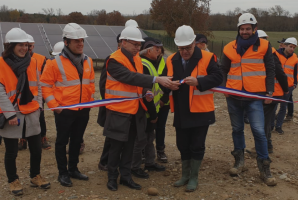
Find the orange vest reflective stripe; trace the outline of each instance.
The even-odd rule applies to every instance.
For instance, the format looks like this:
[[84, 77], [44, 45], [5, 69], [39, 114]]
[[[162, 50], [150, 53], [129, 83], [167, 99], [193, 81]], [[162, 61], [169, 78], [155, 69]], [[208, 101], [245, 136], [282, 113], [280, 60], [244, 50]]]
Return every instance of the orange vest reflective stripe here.
[[237, 45], [235, 40], [229, 43], [225, 46], [223, 51], [226, 56], [231, 60], [231, 65], [230, 70], [228, 74], [227, 80], [226, 87], [238, 90], [244, 89], [249, 92], [266, 92], [266, 85], [265, 81], [266, 77], [266, 70], [264, 62], [264, 57], [268, 49], [269, 41], [262, 39], [260, 39], [260, 45], [257, 52], [253, 51], [253, 44], [249, 47], [242, 57], [236, 52]]
[[296, 63], [297, 65], [298, 60], [297, 55], [295, 53], [288, 59], [282, 55], [278, 52], [276, 51], [275, 53], [279, 59], [279, 60], [281, 63], [282, 67], [284, 71], [287, 76], [288, 80], [288, 87], [292, 87], [294, 84], [294, 70]]
[[[107, 72], [106, 88], [105, 95], [105, 99], [118, 98], [142, 97], [142, 92], [143, 88], [122, 83], [116, 80], [110, 75], [108, 71]], [[143, 67], [141, 59], [138, 55], [134, 56], [133, 59], [135, 63], [135, 69], [134, 67], [129, 60], [121, 51], [121, 49], [118, 50], [112, 54], [107, 62], [106, 66], [108, 66], [110, 59], [114, 59], [119, 63], [131, 71], [134, 72], [143, 74]], [[132, 114], [136, 114], [139, 108], [139, 104], [140, 102], [145, 111], [147, 111], [147, 109], [143, 102], [142, 98], [138, 99], [106, 106], [107, 109], [123, 113]]]
[[46, 57], [42, 55], [35, 53], [33, 53], [32, 57], [36, 59], [37, 61], [37, 67], [40, 75], [41, 75], [42, 67], [44, 63], [44, 62], [46, 59]]
[[[21, 93], [18, 97], [17, 104], [18, 102], [18, 107], [22, 114], [28, 114], [33, 112], [39, 109], [38, 96], [38, 86], [39, 76], [37, 67], [37, 63], [36, 59], [32, 58], [30, 64], [27, 69], [27, 73], [29, 84], [29, 86], [30, 90], [34, 97], [32, 101], [25, 105], [20, 105], [19, 103], [21, 95]], [[18, 80], [14, 73], [10, 67], [4, 60], [1, 56], [0, 58], [0, 80], [1, 84], [5, 86], [6, 93], [10, 101], [13, 103], [14, 100], [16, 96], [17, 91], [16, 90]]]
[[[191, 113], [201, 113], [214, 111], [214, 107], [213, 92], [209, 91], [200, 92], [196, 87], [197, 86], [190, 86], [189, 95], [189, 104], [190, 108], [189, 108]], [[215, 54], [205, 51], [201, 51], [202, 53], [202, 57], [195, 68], [194, 69], [191, 74], [192, 77], [196, 78], [203, 77], [207, 75], [207, 68], [211, 59], [214, 55]], [[170, 56], [167, 59], [166, 63], [168, 72], [167, 76], [173, 76], [173, 67], [172, 60], [173, 56], [177, 53], [175, 53]], [[172, 93], [172, 91], [169, 96], [171, 112], [174, 112], [174, 101]]]

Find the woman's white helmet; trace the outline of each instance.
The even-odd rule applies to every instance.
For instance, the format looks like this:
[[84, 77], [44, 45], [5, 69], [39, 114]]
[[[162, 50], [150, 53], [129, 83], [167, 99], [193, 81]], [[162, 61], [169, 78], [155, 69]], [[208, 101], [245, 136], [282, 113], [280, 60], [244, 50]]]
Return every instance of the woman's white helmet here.
[[23, 30], [19, 28], [12, 28], [11, 30], [6, 33], [5, 38], [5, 43], [16, 43], [29, 42], [29, 40], [26, 32]]

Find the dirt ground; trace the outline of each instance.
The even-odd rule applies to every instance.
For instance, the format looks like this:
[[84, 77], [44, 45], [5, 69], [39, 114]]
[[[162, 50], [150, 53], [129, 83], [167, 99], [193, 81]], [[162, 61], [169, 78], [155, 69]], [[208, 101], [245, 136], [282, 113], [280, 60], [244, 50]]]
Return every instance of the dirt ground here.
[[[106, 186], [107, 180], [107, 172], [98, 170], [97, 166], [104, 142], [104, 138], [102, 134], [102, 129], [96, 122], [97, 118], [98, 108], [91, 109], [90, 120], [84, 136], [86, 147], [85, 151], [80, 157], [79, 169], [83, 173], [88, 174], [90, 181], [83, 181], [73, 180], [73, 187], [68, 188], [60, 185], [57, 180], [58, 173], [55, 160], [54, 147], [56, 132], [53, 115], [51, 111], [46, 111], [47, 131], [47, 135], [52, 145], [52, 150], [44, 150], [42, 154], [41, 173], [47, 180], [51, 182], [51, 189], [45, 190], [30, 187], [29, 168], [29, 150], [24, 150], [19, 152], [17, 160], [18, 174], [23, 185], [24, 189], [24, 195], [20, 197], [15, 197], [10, 194], [4, 167], [3, 159], [0, 159], [0, 199], [22, 199], [26, 200], [43, 199], [47, 200], [68, 199], [98, 200], [101, 199], [134, 199], [139, 200], [150, 199], [154, 200], [165, 199], [190, 200], [197, 199], [201, 200], [218, 199], [243, 199], [247, 200], [256, 199], [270, 199], [291, 200], [298, 199], [297, 145], [298, 137], [297, 125], [298, 121], [298, 106], [295, 107], [295, 119], [291, 122], [286, 122], [283, 127], [285, 135], [278, 135], [275, 131], [272, 134], [274, 149], [274, 153], [270, 155], [272, 162], [272, 172], [278, 183], [276, 187], [268, 187], [260, 180], [255, 158], [245, 155], [248, 171], [243, 173], [238, 177], [233, 177], [229, 176], [228, 171], [233, 164], [233, 158], [230, 153], [233, 149], [231, 133], [231, 127], [225, 99], [222, 94], [215, 94], [216, 116], [216, 123], [211, 126], [208, 133], [206, 144], [206, 154], [199, 175], [199, 185], [197, 190], [192, 193], [185, 193], [185, 187], [177, 188], [173, 187], [173, 182], [179, 178], [181, 173], [181, 164], [179, 151], [177, 150], [175, 138], [175, 131], [172, 125], [173, 118], [173, 114], [169, 114], [166, 129], [166, 151], [169, 162], [165, 165], [168, 171], [164, 172], [149, 172], [150, 178], [146, 180], [133, 177], [134, 181], [142, 185], [143, 189], [138, 191], [119, 185], [118, 191], [114, 192], [108, 190]], [[245, 125], [245, 132], [247, 148], [252, 148], [254, 143], [252, 135], [249, 125]], [[153, 187], [157, 188], [159, 192], [158, 196], [148, 196], [147, 191], [148, 187]], [[4, 158], [5, 147], [3, 143], [0, 147], [0, 157]], [[96, 86], [98, 85], [100, 73], [96, 72]], [[99, 99], [99, 92], [97, 87], [96, 99]], [[296, 101], [298, 92], [294, 92]]]

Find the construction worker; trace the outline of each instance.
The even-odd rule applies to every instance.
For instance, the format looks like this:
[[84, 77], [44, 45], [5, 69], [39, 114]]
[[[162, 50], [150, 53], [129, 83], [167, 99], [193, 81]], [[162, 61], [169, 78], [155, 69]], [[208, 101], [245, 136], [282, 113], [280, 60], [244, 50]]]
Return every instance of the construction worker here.
[[[121, 175], [120, 179], [120, 183], [130, 188], [140, 190], [141, 186], [133, 181], [131, 177], [131, 164], [134, 142], [137, 134], [138, 139], [142, 140], [146, 138], [145, 131], [147, 119], [145, 113], [147, 109], [144, 104], [142, 98], [138, 98], [138, 99], [106, 106], [106, 118], [104, 126], [104, 136], [108, 137], [111, 145], [110, 147], [108, 161], [108, 181], [107, 186], [109, 190], [116, 191], [118, 188], [117, 179], [119, 174], [118, 167]], [[143, 68], [141, 59], [138, 54], [143, 40], [142, 35], [139, 29], [134, 27], [129, 26], [122, 31], [119, 39], [121, 40], [121, 48], [112, 54], [107, 62], [107, 76], [105, 94], [105, 99], [115, 98], [136, 97], [141, 97], [142, 95], [147, 93], [146, 97], [147, 101], [152, 100], [152, 93], [142, 89], [145, 88], [152, 88], [152, 83], [158, 83], [166, 87], [178, 84], [172, 82], [170, 77], [156, 77], [143, 74]]]
[[181, 155], [182, 165], [182, 178], [174, 183], [175, 187], [183, 186], [187, 184], [186, 191], [189, 192], [195, 191], [198, 185], [198, 174], [204, 156], [206, 135], [208, 131], [209, 125], [215, 122], [213, 93], [208, 90], [219, 85], [222, 81], [222, 74], [214, 59], [214, 54], [200, 49], [196, 45], [195, 39], [196, 35], [191, 27], [183, 25], [176, 30], [174, 42], [178, 47], [178, 51], [167, 58], [166, 64], [167, 68], [164, 72], [169, 76], [173, 76], [173, 81], [182, 82], [179, 87], [171, 87], [170, 98], [170, 104], [171, 112], [174, 112], [174, 126], [176, 130], [176, 143]]
[[[40, 108], [42, 108], [42, 103], [41, 88], [39, 82], [39, 75], [37, 67], [37, 61], [35, 58], [31, 57], [28, 51], [28, 38], [26, 32], [19, 28], [12, 28], [5, 36], [4, 50], [0, 59], [0, 111], [11, 111], [1, 113], [4, 117], [6, 121], [3, 129], [0, 129], [0, 134], [4, 140], [6, 150], [4, 159], [6, 174], [7, 174], [10, 191], [15, 195], [19, 195], [23, 194], [23, 187], [20, 182], [17, 174], [16, 161], [18, 150], [18, 138], [26, 138], [29, 144], [30, 156], [30, 176], [32, 186], [44, 189], [50, 188], [50, 183], [45, 180], [40, 174], [41, 152], [42, 152], [41, 143], [39, 116], [40, 116]], [[12, 111], [21, 111], [19, 112], [10, 112]]]
[[[253, 14], [245, 13], [240, 16], [238, 20], [238, 34], [236, 40], [229, 43], [224, 47], [221, 67], [224, 75], [224, 80], [222, 85], [228, 88], [245, 91], [258, 94], [266, 95], [271, 97], [273, 95], [274, 87], [275, 68], [274, 63], [271, 45], [268, 41], [258, 38], [257, 29], [257, 21]], [[271, 186], [276, 185], [276, 181], [270, 172], [270, 165], [271, 161], [268, 154], [268, 149], [264, 126], [264, 120], [263, 101], [261, 100], [229, 95], [225, 95], [226, 97], [232, 128], [232, 134], [234, 146], [234, 150], [230, 153], [235, 157], [235, 165], [229, 170], [230, 176], [236, 176], [246, 169], [244, 163], [244, 152], [245, 146], [243, 113], [246, 111], [255, 141], [255, 146], [257, 154], [257, 163], [260, 173], [260, 177], [266, 184]], [[265, 105], [272, 102], [269, 100], [265, 100]]]
[[[49, 108], [55, 108], [60, 106], [64, 106], [92, 101], [94, 100], [93, 96], [95, 91], [94, 80], [94, 72], [92, 59], [83, 53], [84, 42], [84, 38], [88, 37], [85, 30], [82, 27], [75, 23], [69, 23], [64, 27], [62, 36], [65, 45], [61, 54], [57, 55], [54, 60], [48, 62], [41, 77], [41, 80], [43, 96]], [[71, 178], [82, 180], [88, 180], [88, 176], [81, 173], [78, 168], [80, 147], [85, 130], [89, 120], [89, 116], [90, 108], [81, 109], [73, 108], [71, 109], [55, 109], [54, 111], [57, 134], [55, 146], [55, 152], [57, 164], [59, 172], [58, 180], [61, 185], [69, 187], [72, 186]], [[68, 169], [67, 167], [66, 146], [69, 140], [69, 150]]]
[[[292, 37], [291, 38], [287, 38], [284, 43], [285, 48], [281, 48], [276, 51], [275, 54], [277, 56], [275, 60], [275, 64], [282, 65], [284, 71], [288, 78], [288, 81], [289, 93], [285, 94], [284, 97], [285, 100], [290, 100], [290, 98], [293, 92], [297, 85], [297, 66], [298, 60], [297, 56], [294, 52], [295, 49], [297, 45], [297, 41], [296, 38]], [[281, 103], [280, 104], [280, 108], [276, 118], [275, 131], [277, 131], [279, 135], [280, 134], [284, 134], [284, 132], [282, 129], [283, 122], [286, 115], [286, 111], [288, 103], [283, 102]], [[272, 114], [275, 115], [275, 112]], [[276, 104], [276, 108], [277, 110], [277, 106]], [[274, 122], [272, 125], [274, 126]]]

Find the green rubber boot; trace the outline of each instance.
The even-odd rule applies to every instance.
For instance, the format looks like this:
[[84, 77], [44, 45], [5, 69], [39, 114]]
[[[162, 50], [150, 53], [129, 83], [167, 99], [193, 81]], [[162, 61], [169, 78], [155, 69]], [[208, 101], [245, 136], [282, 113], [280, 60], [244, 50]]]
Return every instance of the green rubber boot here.
[[182, 175], [181, 179], [175, 182], [174, 185], [176, 187], [178, 187], [186, 185], [188, 183], [190, 176], [190, 170], [191, 164], [191, 160], [186, 160], [182, 161]]
[[190, 178], [188, 182], [186, 190], [187, 192], [191, 192], [195, 191], [198, 185], [198, 175], [202, 160], [197, 160], [191, 159], [191, 171]]

